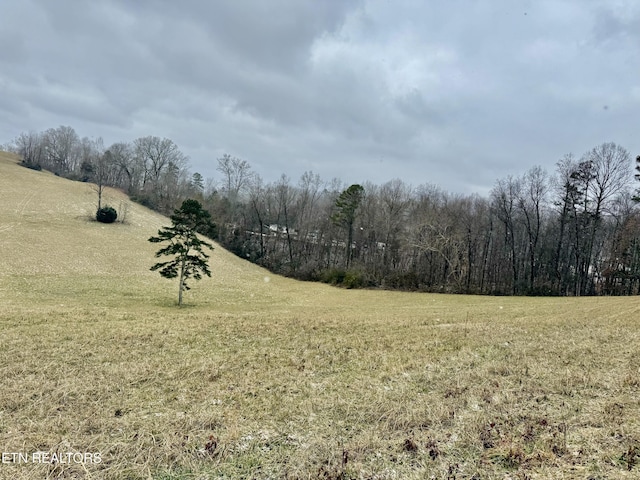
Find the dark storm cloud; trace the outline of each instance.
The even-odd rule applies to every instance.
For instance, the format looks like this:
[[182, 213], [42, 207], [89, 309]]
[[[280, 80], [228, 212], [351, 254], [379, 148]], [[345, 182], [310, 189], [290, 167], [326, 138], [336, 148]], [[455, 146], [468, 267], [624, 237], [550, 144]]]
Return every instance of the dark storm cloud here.
[[539, 163], [552, 171], [555, 161], [570, 151], [578, 155], [599, 143], [612, 140], [633, 151], [640, 149], [635, 131], [640, 104], [639, 55], [640, 10], [633, 1], [559, 0], [481, 2], [462, 0], [438, 2], [368, 0], [348, 1], [293, 0], [213, 2], [190, 1], [58, 0], [9, 0], [0, 4], [0, 141], [8, 141], [20, 132], [71, 124], [80, 135], [103, 136], [106, 143], [151, 135], [171, 137], [191, 159], [192, 169], [215, 177], [215, 159], [225, 152], [242, 157], [269, 181], [284, 172], [295, 179], [305, 170], [314, 170], [327, 180], [336, 176], [348, 183], [369, 179], [379, 184], [398, 176], [411, 183], [435, 182], [447, 190], [486, 192], [501, 176], [520, 173]]

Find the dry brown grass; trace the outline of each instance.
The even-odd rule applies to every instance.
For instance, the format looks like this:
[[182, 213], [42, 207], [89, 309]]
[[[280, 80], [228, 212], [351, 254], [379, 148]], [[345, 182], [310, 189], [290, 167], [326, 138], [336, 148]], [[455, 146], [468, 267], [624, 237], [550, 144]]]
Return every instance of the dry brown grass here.
[[[4, 452], [100, 452], [101, 464], [0, 464], [0, 478], [173, 479], [237, 478], [410, 479], [636, 479], [640, 474], [640, 346], [638, 328], [639, 298], [502, 298], [343, 290], [276, 277], [217, 248], [212, 256], [213, 277], [194, 284], [182, 309], [175, 308], [178, 286], [149, 271], [155, 247], [146, 241], [167, 220], [135, 204], [129, 207], [128, 223], [104, 226], [88, 219], [96, 204], [90, 186], [19, 167], [6, 156], [0, 157], [0, 242], [4, 259], [0, 267], [0, 444]], [[109, 192], [111, 204], [127, 201], [117, 192]]]

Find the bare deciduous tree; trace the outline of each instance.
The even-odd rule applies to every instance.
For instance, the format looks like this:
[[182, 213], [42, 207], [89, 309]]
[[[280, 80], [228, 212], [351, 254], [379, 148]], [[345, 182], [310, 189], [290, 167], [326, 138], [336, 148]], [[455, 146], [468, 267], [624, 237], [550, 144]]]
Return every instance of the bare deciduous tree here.
[[224, 154], [222, 158], [218, 159], [218, 163], [217, 170], [223, 174], [224, 178], [224, 182], [225, 194], [232, 203], [239, 201], [239, 195], [246, 190], [250, 183], [254, 174], [251, 170], [250, 164], [244, 160]]
[[36, 132], [29, 132], [27, 133], [22, 133], [14, 140], [16, 153], [22, 158], [23, 164], [28, 167], [38, 169], [45, 168], [47, 165], [43, 165], [45, 158], [45, 152], [43, 135]]
[[151, 136], [139, 138], [134, 141], [134, 150], [136, 159], [143, 172], [142, 189], [156, 207], [166, 212], [171, 211], [176, 201], [174, 183], [178, 181], [184, 172], [188, 159], [170, 139]]
[[519, 193], [517, 203], [524, 217], [526, 230], [528, 241], [529, 266], [528, 277], [528, 282], [529, 292], [533, 291], [538, 270], [536, 261], [539, 257], [538, 248], [542, 223], [543, 206], [546, 201], [546, 197], [548, 192], [548, 175], [539, 165], [531, 169], [522, 177], [521, 182], [522, 189]]
[[44, 143], [48, 166], [54, 173], [65, 174], [75, 170], [80, 163], [81, 159], [80, 142], [80, 138], [72, 127], [68, 126], [60, 126], [60, 127], [48, 129], [44, 134]]

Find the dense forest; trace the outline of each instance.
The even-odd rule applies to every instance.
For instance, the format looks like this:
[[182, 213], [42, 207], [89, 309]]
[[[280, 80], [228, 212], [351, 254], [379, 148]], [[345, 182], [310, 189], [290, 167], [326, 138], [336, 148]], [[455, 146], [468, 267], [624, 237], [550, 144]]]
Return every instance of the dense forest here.
[[622, 147], [609, 142], [598, 145], [578, 158], [569, 153], [557, 162], [554, 173], [535, 166], [519, 177], [499, 178], [488, 196], [450, 194], [433, 185], [412, 186], [396, 179], [383, 184], [344, 185], [339, 179], [327, 181], [308, 171], [296, 183], [284, 174], [275, 182], [265, 183], [246, 161], [227, 155], [217, 160], [218, 181], [190, 172], [188, 159], [170, 139], [149, 136], [105, 147], [101, 139], [80, 138], [72, 128], [63, 126], [40, 132], [23, 133], [4, 148], [19, 154], [25, 167], [49, 170], [57, 175], [95, 184], [99, 199], [105, 185], [122, 189], [135, 201], [168, 214], [188, 197], [200, 201], [216, 221], [216, 231], [207, 233], [236, 254], [280, 274], [306, 280], [318, 280], [350, 287], [376, 287], [407, 290], [506, 295], [632, 295], [640, 293], [640, 188], [640, 156], [635, 159]]

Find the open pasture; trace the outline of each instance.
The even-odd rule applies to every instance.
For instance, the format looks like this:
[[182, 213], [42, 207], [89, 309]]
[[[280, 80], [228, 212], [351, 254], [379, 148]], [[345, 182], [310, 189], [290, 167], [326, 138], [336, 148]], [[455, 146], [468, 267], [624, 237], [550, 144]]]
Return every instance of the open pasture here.
[[[210, 262], [213, 278], [193, 283], [184, 308], [176, 308], [177, 284], [149, 271], [156, 247], [146, 240], [169, 220], [130, 202], [119, 192], [107, 191], [107, 203], [127, 211], [126, 222], [105, 226], [91, 220], [96, 195], [91, 186], [19, 167], [12, 156], [0, 155], [0, 414], [1, 478], [172, 479], [246, 478], [265, 479], [620, 479], [640, 476], [640, 298], [527, 298], [459, 296], [377, 291], [350, 291], [277, 277], [216, 247]], [[34, 462], [34, 452], [92, 454], [91, 461]]]

